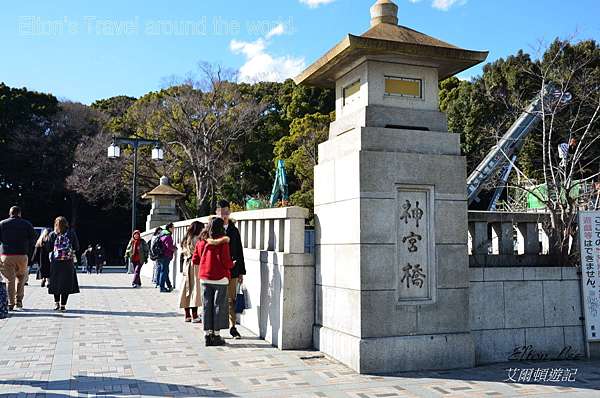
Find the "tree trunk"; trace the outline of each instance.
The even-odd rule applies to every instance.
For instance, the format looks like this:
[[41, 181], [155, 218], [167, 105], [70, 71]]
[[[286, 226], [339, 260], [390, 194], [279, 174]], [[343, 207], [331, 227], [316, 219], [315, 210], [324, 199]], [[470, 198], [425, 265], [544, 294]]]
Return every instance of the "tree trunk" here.
[[75, 193], [71, 193], [70, 195], [71, 207], [71, 226], [75, 227], [77, 226], [78, 218], [78, 214], [79, 196]]

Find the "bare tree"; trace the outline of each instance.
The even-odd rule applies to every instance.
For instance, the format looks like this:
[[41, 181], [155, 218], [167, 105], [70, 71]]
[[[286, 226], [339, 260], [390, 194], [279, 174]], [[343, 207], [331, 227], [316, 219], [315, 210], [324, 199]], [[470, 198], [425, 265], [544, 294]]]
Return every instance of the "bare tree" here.
[[129, 203], [123, 199], [129, 190], [129, 185], [124, 184], [126, 162], [112, 161], [107, 158], [107, 149], [111, 142], [111, 136], [104, 131], [94, 136], [84, 140], [79, 144], [75, 153], [75, 162], [73, 166], [73, 173], [67, 178], [67, 187], [81, 195], [90, 203], [98, 203], [102, 202], [113, 207]]
[[260, 119], [264, 107], [252, 98], [243, 95], [238, 86], [233, 82], [235, 75], [218, 67], [201, 63], [199, 79], [188, 79], [180, 84], [162, 90], [158, 93], [143, 98], [130, 109], [128, 116], [137, 129], [137, 135], [157, 137], [167, 143], [167, 160], [175, 163], [178, 167], [177, 173], [193, 185], [195, 216], [208, 212], [212, 206], [220, 184], [220, 179], [230, 166], [231, 157], [230, 150], [233, 143], [252, 131]]
[[544, 226], [551, 240], [550, 250], [565, 264], [569, 262], [569, 256], [573, 254], [572, 243], [577, 231], [577, 214], [580, 209], [597, 206], [598, 191], [594, 182], [598, 180], [600, 163], [600, 122], [600, 68], [598, 64], [598, 51], [592, 51], [585, 57], [574, 57], [564, 53], [572, 44], [565, 40], [560, 48], [545, 52], [544, 59], [537, 64], [536, 68], [529, 71], [538, 83], [542, 102], [540, 110], [540, 142], [535, 142], [542, 157], [538, 170], [527, 173], [517, 166], [513, 165], [518, 174], [518, 183], [513, 182], [511, 188], [522, 190], [533, 196], [544, 205], [550, 217], [549, 224]]

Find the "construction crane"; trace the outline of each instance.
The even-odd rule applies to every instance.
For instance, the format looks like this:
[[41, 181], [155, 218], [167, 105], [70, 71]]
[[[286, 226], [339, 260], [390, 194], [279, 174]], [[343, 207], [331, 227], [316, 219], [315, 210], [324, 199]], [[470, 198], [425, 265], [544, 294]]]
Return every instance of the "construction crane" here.
[[287, 201], [289, 198], [287, 177], [285, 169], [285, 165], [283, 160], [278, 160], [277, 171], [276, 169], [275, 179], [270, 199], [271, 206], [274, 207], [276, 206], [279, 200]]
[[508, 180], [518, 153], [523, 146], [526, 138], [541, 120], [543, 113], [541, 108], [543, 103], [547, 107], [559, 101], [559, 106], [564, 106], [571, 102], [572, 97], [570, 93], [561, 91], [549, 84], [545, 86], [543, 94], [544, 102], [541, 95], [537, 96], [482, 161], [469, 176], [467, 180], [467, 191], [468, 203], [479, 202], [478, 196], [484, 185], [488, 181], [501, 170], [501, 176], [500, 181], [487, 210], [493, 210]]

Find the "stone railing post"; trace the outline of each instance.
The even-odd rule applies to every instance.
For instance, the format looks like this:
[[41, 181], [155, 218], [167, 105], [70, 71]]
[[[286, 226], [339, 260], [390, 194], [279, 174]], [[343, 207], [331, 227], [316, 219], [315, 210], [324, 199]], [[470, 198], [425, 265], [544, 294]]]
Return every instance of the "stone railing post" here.
[[285, 232], [285, 220], [281, 219], [275, 219], [274, 222], [274, 251], [279, 252], [284, 252]]
[[517, 251], [519, 255], [527, 254], [534, 255], [538, 254], [540, 250], [539, 235], [537, 225], [536, 223], [532, 223], [517, 223]]
[[275, 251], [275, 231], [274, 233], [275, 225], [276, 220], [266, 220], [264, 230], [263, 249], [269, 251]]
[[256, 220], [253, 220], [249, 221], [250, 226], [249, 235], [249, 240], [247, 248], [254, 249], [258, 248], [257, 247], [257, 225], [258, 221]]
[[304, 233], [305, 227], [305, 220], [300, 218], [285, 219], [285, 229], [284, 252], [291, 253], [304, 253], [304, 241], [305, 237]]
[[492, 254], [514, 254], [513, 227], [512, 222], [502, 222], [498, 223], [491, 223], [492, 235]]
[[476, 255], [487, 255], [488, 253], [489, 240], [488, 235], [488, 226], [487, 222], [469, 222], [469, 232], [471, 244], [471, 254]]

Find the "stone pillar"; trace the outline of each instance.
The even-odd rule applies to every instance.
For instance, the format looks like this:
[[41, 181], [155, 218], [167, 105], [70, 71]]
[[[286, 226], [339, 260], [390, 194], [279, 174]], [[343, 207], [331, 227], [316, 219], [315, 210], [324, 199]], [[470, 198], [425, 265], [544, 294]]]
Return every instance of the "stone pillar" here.
[[445, 58], [452, 52], [431, 48], [433, 38], [420, 34], [423, 43], [406, 46], [403, 26], [378, 21], [392, 21], [390, 0], [379, 0], [374, 8], [374, 27], [362, 37], [353, 36], [341, 43], [297, 78], [297, 82], [325, 86], [335, 83], [337, 120], [331, 124], [329, 140], [319, 146], [319, 161], [315, 169], [316, 260], [316, 324], [314, 330], [314, 343], [317, 348], [362, 373], [375, 373], [468, 367], [475, 364], [474, 347], [469, 324], [469, 309], [467, 235], [466, 164], [460, 153], [459, 135], [447, 132], [446, 116], [438, 110], [438, 80], [447, 77], [452, 63], [459, 60]]

